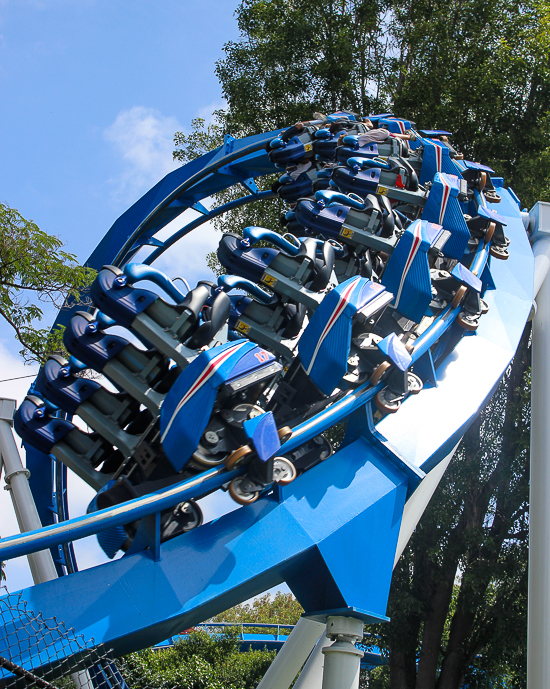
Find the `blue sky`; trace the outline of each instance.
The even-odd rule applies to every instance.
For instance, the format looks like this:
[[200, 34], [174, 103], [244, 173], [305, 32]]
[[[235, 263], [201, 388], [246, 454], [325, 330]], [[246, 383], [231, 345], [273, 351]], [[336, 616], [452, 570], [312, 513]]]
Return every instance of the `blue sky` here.
[[222, 56], [222, 45], [239, 34], [233, 14], [237, 0], [160, 0], [0, 0], [0, 140], [1, 172], [0, 199], [35, 221], [41, 228], [64, 238], [69, 249], [84, 261], [113, 222], [127, 207], [171, 169], [172, 134], [178, 129], [189, 129], [191, 118], [209, 113], [222, 104], [221, 88], [214, 74], [215, 61]]
[[[0, 0], [0, 200], [19, 210], [23, 216], [66, 241], [66, 247], [83, 262], [119, 215], [175, 166], [171, 158], [173, 133], [178, 129], [189, 130], [192, 117], [207, 116], [223, 104], [221, 88], [214, 74], [215, 61], [223, 56], [222, 44], [239, 36], [233, 13], [238, 0], [160, 0]], [[207, 228], [164, 262], [168, 271], [197, 278], [205, 276], [204, 254], [218, 244], [214, 232]], [[18, 348], [8, 327], [0, 323], [0, 380], [30, 373], [17, 356]], [[0, 489], [0, 535], [16, 533], [17, 527], [7, 493]], [[8, 583], [12, 590], [32, 583], [25, 560], [8, 563]], [[102, 559], [94, 538], [76, 544], [80, 567], [94, 565]], [[70, 490], [72, 515], [82, 514], [92, 494], [75, 479]], [[0, 396], [23, 399], [29, 380], [0, 383]]]

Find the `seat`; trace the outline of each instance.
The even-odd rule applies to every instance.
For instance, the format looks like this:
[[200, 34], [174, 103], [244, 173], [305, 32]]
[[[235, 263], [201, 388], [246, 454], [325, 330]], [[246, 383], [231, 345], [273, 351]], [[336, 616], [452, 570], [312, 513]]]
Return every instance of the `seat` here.
[[[24, 441], [46, 455], [52, 454], [97, 491], [109, 480], [113, 470], [119, 466], [123, 460], [122, 454], [96, 434], [87, 434], [77, 428], [71, 422], [49, 415], [43, 400], [33, 395], [28, 395], [14, 414], [14, 428]], [[102, 472], [96, 469], [103, 464]]]
[[63, 336], [65, 346], [77, 359], [96, 371], [101, 372], [117, 386], [127, 391], [137, 400], [156, 414], [164, 396], [153, 389], [168, 374], [169, 362], [167, 358], [155, 350], [144, 351], [139, 349], [122, 337], [104, 332], [92, 315], [86, 312], [77, 312], [68, 325]]

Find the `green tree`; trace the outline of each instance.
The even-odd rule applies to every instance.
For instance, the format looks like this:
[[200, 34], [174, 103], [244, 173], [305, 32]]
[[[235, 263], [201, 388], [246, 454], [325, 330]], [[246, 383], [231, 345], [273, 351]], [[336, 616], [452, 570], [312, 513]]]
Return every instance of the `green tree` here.
[[261, 132], [270, 129], [288, 126], [293, 122], [311, 118], [313, 111], [332, 112], [343, 107], [361, 113], [384, 107], [385, 80], [388, 60], [387, 15], [392, 3], [385, 0], [329, 0], [321, 5], [311, 0], [243, 0], [237, 8], [236, 14], [241, 40], [225, 44], [226, 58], [217, 62], [216, 72], [229, 105], [227, 124], [231, 131]]
[[454, 133], [453, 141], [467, 156], [488, 163], [512, 185], [524, 203], [529, 206], [541, 198], [550, 198], [550, 149], [548, 145], [550, 100], [550, 4], [545, 0], [529, 0], [520, 3], [509, 0], [495, 0], [489, 3], [484, 0], [399, 0], [394, 3], [390, 29], [395, 50], [395, 61], [390, 72], [388, 96], [396, 112], [403, 113], [424, 127], [445, 127]]
[[0, 316], [13, 328], [17, 339], [23, 347], [21, 354], [28, 360], [42, 361], [50, 352], [59, 350], [62, 346], [62, 329], [51, 332], [46, 328], [37, 328], [34, 322], [43, 320], [45, 305], [61, 309], [68, 298], [79, 299], [79, 293], [89, 285], [95, 276], [95, 271], [78, 265], [75, 256], [62, 250], [63, 243], [60, 239], [41, 230], [31, 221], [24, 219], [18, 211], [0, 203]]
[[442, 481], [395, 570], [389, 600], [390, 623], [376, 629], [389, 656], [389, 666], [378, 673], [380, 685], [396, 689], [460, 689], [465, 681], [480, 689], [495, 687], [525, 687], [529, 449], [529, 358], [529, 326], [524, 334], [516, 356], [496, 394], [466, 434]]
[[163, 688], [192, 689], [254, 689], [267, 670], [275, 655], [275, 651], [259, 650], [239, 651], [238, 629], [228, 629], [219, 634], [210, 635], [201, 628], [190, 632], [187, 638], [177, 641], [173, 647], [162, 650], [149, 649], [128, 655], [118, 661], [118, 665], [129, 686], [133, 689], [159, 689]]
[[211, 622], [252, 623], [257, 622], [290, 625], [295, 625], [303, 613], [303, 609], [291, 593], [283, 593], [279, 590], [273, 598], [267, 593], [254, 599], [251, 603], [244, 603], [236, 606], [212, 618]]

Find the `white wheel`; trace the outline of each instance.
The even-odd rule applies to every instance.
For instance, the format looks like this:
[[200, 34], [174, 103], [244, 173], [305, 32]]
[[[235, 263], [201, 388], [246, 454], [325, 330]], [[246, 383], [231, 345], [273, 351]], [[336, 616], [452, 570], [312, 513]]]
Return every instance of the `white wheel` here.
[[294, 464], [284, 457], [275, 457], [273, 464], [273, 481], [281, 485], [288, 485], [296, 478], [297, 472]]
[[418, 394], [423, 388], [423, 382], [420, 377], [411, 372], [407, 372], [407, 378], [408, 394]]

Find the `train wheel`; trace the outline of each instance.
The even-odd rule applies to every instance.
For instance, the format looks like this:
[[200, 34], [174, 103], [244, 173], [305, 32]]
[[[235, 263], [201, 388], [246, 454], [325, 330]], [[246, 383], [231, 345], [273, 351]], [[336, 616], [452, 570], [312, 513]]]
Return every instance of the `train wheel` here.
[[225, 467], [230, 470], [241, 464], [245, 457], [252, 453], [251, 449], [248, 445], [244, 445], [236, 450], [227, 457], [224, 461]]
[[287, 441], [291, 438], [293, 432], [292, 430], [289, 426], [285, 426], [279, 429], [278, 428], [278, 433], [281, 444], [285, 443]]
[[504, 247], [492, 245], [489, 251], [490, 255], [497, 259], [502, 260], [506, 260], [509, 258], [509, 254], [508, 250]]
[[284, 457], [275, 457], [273, 467], [273, 480], [280, 485], [288, 485], [296, 478], [297, 472], [294, 464]]
[[451, 303], [451, 310], [454, 310], [462, 301], [465, 295], [467, 290], [466, 286], [462, 285], [457, 291], [455, 294]]
[[460, 312], [457, 317], [457, 322], [464, 330], [468, 331], [473, 332], [477, 329], [479, 325], [478, 316], [471, 316], [464, 312]]
[[377, 393], [374, 399], [376, 405], [379, 410], [385, 414], [390, 413], [396, 413], [399, 409], [401, 405], [401, 401], [396, 399], [391, 399], [389, 396], [387, 387]]
[[369, 379], [370, 385], [374, 387], [380, 380], [386, 371], [390, 368], [391, 364], [385, 360], [374, 370]]
[[244, 476], [237, 476], [229, 483], [229, 493], [234, 501], [241, 505], [247, 505], [251, 504], [257, 500], [259, 496], [259, 491], [246, 491], [247, 485], [251, 485], [248, 478]]

